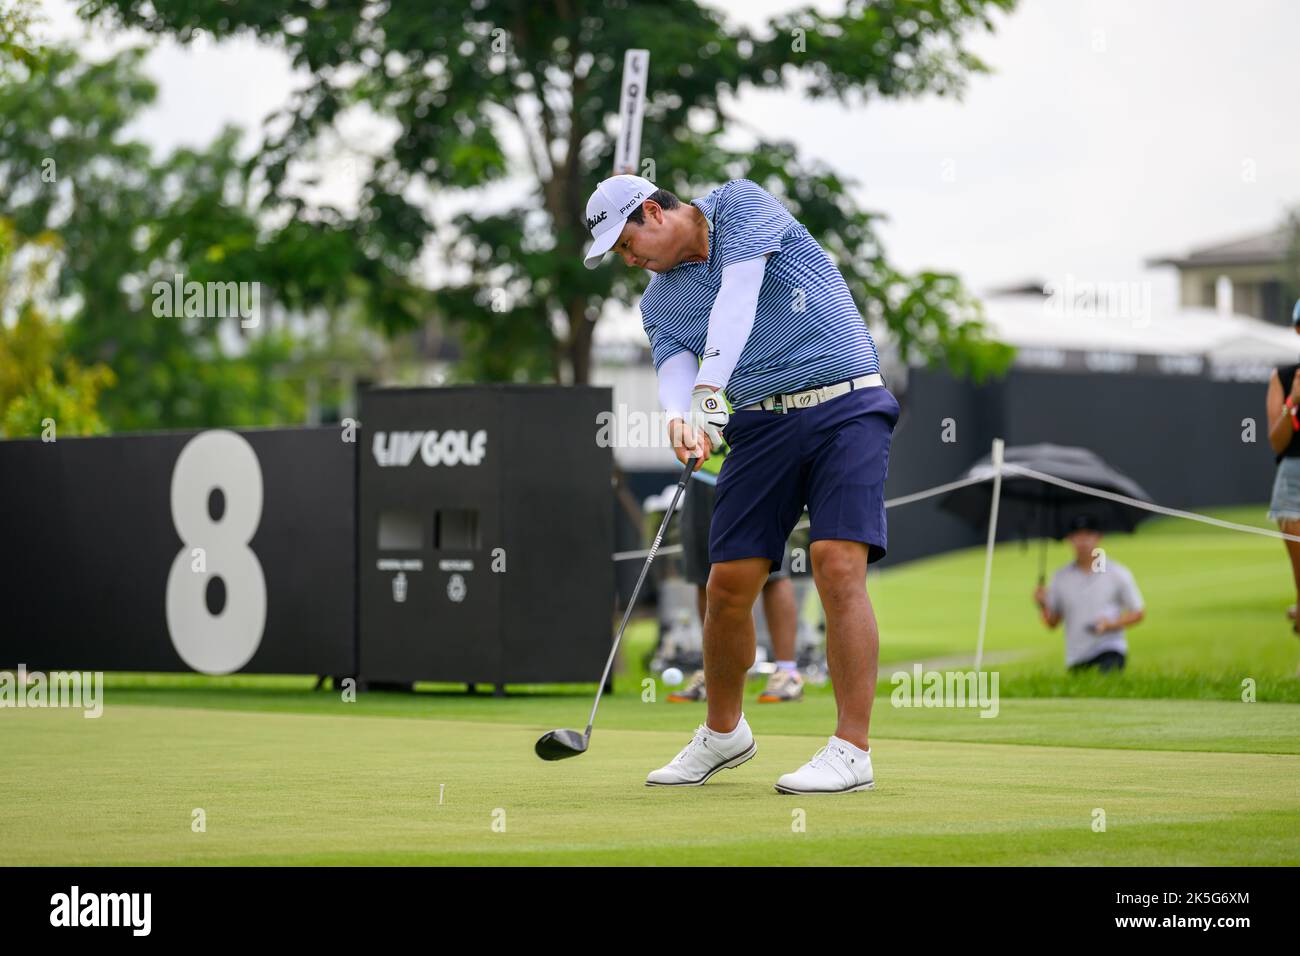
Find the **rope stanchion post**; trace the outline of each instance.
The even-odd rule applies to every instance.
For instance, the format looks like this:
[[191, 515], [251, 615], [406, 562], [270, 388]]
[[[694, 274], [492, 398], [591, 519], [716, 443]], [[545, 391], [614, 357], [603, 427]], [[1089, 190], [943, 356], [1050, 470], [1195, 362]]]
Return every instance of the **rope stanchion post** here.
[[992, 567], [1001, 490], [1004, 447], [1004, 441], [1000, 438], [994, 438], [992, 447], [993, 485], [988, 529], [977, 646], [975, 661], [975, 672], [980, 674], [986, 633]]

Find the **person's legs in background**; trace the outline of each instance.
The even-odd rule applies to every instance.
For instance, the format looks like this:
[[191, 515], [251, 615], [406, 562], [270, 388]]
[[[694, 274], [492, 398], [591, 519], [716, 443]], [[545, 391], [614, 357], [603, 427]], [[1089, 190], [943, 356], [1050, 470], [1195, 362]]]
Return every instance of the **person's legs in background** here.
[[[1291, 563], [1298, 604], [1300, 604], [1300, 541], [1283, 540]], [[1278, 522], [1279, 528], [1284, 534], [1300, 536], [1300, 519], [1283, 519]], [[1296, 621], [1296, 608], [1294, 604], [1287, 614], [1292, 620], [1293, 632], [1300, 634], [1300, 622]]]
[[1114, 671], [1123, 671], [1126, 661], [1125, 655], [1117, 651], [1109, 650], [1103, 652], [1092, 658], [1070, 666], [1068, 670], [1075, 673], [1093, 669], [1103, 673]]
[[792, 670], [796, 660], [796, 637], [797, 617], [792, 580], [787, 576], [770, 575], [763, 589], [762, 595], [765, 618], [770, 632], [774, 661], [789, 665]]
[[757, 700], [764, 703], [796, 701], [803, 699], [803, 681], [797, 669], [797, 648], [798, 610], [796, 606], [794, 585], [790, 577], [790, 553], [788, 549], [781, 569], [771, 575], [763, 589], [762, 596], [765, 619], [771, 640], [774, 661], [777, 666]]
[[1126, 659], [1124, 654], [1117, 651], [1105, 651], [1095, 659], [1098, 670], [1103, 673], [1107, 673], [1111, 671], [1123, 671]]

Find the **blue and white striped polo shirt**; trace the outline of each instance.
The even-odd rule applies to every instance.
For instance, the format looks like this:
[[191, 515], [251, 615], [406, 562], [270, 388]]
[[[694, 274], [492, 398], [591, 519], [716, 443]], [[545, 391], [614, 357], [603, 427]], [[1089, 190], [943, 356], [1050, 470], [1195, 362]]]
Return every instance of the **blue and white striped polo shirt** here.
[[671, 356], [685, 350], [701, 357], [705, 349], [709, 318], [725, 266], [772, 253], [766, 265], [752, 330], [724, 392], [734, 407], [745, 406], [777, 393], [788, 393], [880, 371], [875, 344], [838, 268], [812, 236], [777, 199], [751, 180], [733, 180], [692, 202], [709, 219], [709, 250], [706, 262], [686, 263], [654, 276], [643, 295], [640, 308], [656, 368]]

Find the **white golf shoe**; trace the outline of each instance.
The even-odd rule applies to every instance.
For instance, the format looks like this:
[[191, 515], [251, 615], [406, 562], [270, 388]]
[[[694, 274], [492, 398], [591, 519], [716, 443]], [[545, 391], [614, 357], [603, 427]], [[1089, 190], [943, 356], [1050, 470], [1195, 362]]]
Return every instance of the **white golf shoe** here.
[[800, 795], [828, 793], [842, 793], [873, 789], [873, 775], [869, 749], [865, 754], [835, 736], [831, 736], [826, 746], [817, 751], [811, 760], [794, 772], [783, 775], [774, 785], [779, 793]]
[[651, 772], [646, 779], [646, 786], [700, 786], [718, 771], [736, 767], [751, 759], [756, 753], [756, 744], [749, 726], [742, 714], [734, 733], [728, 738], [722, 738], [703, 724], [698, 727], [690, 743], [667, 765]]

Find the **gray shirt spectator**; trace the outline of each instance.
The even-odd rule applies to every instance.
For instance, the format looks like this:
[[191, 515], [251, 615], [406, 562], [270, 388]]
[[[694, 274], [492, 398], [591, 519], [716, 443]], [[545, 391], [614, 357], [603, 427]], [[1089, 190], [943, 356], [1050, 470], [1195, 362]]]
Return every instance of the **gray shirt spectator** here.
[[1103, 672], [1123, 668], [1127, 654], [1125, 628], [1143, 620], [1145, 613], [1144, 602], [1131, 572], [1118, 562], [1109, 559], [1099, 547], [1102, 535], [1099, 523], [1090, 515], [1078, 515], [1065, 539], [1075, 551], [1076, 560], [1057, 571], [1048, 589], [1040, 585], [1033, 593], [1044, 623], [1051, 630], [1064, 621], [1066, 633], [1066, 667], [1096, 667]]
[[1045, 605], [1049, 612], [1063, 620], [1065, 627], [1066, 665], [1071, 666], [1090, 661], [1107, 650], [1127, 655], [1128, 650], [1124, 626], [1117, 624], [1127, 612], [1144, 611], [1144, 602], [1132, 573], [1118, 562], [1107, 560], [1104, 570], [1085, 569], [1073, 562], [1057, 571], [1048, 588]]

